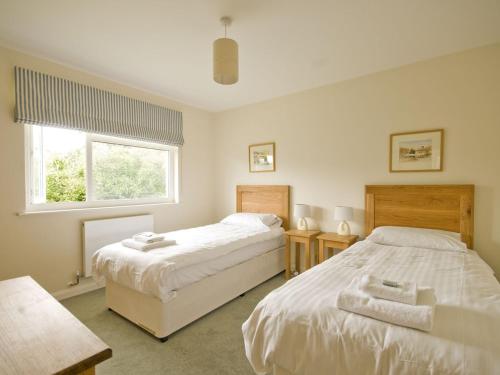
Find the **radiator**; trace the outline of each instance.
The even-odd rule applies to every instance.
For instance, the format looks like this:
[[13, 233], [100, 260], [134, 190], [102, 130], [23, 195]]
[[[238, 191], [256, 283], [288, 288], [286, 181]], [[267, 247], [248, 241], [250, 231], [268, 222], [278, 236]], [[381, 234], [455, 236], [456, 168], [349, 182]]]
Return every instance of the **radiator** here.
[[137, 233], [145, 231], [154, 231], [154, 219], [153, 215], [138, 215], [140, 216], [123, 217], [99, 220], [83, 221], [83, 244], [84, 254], [83, 259], [84, 273], [84, 277], [89, 277], [92, 273], [92, 266], [91, 259], [94, 253], [103, 246], [120, 241]]

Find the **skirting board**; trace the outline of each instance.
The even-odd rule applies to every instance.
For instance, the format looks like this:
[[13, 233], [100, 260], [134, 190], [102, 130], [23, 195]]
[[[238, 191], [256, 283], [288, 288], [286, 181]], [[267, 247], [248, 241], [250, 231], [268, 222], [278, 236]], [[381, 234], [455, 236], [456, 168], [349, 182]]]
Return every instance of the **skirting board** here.
[[79, 284], [68, 288], [51, 293], [53, 297], [60, 301], [69, 298], [73, 297], [93, 291], [105, 287], [105, 281], [98, 282], [94, 281], [90, 276], [89, 278], [85, 278], [81, 279]]
[[163, 303], [158, 298], [147, 295], [115, 283], [111, 280], [107, 280], [106, 287], [106, 298], [107, 306], [117, 313], [159, 338], [163, 338], [219, 307], [276, 275], [284, 270], [284, 248], [282, 247], [229, 268], [179, 290], [174, 298]]

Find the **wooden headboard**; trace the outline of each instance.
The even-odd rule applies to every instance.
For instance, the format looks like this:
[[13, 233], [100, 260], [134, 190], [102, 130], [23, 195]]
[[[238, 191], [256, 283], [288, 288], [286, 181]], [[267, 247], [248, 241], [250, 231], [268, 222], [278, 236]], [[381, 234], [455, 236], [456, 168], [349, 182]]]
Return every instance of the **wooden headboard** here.
[[242, 212], [265, 213], [273, 213], [280, 217], [283, 221], [283, 227], [285, 230], [289, 229], [290, 220], [289, 213], [290, 209], [289, 208], [290, 203], [289, 192], [290, 189], [288, 185], [238, 185], [236, 191], [237, 198], [236, 205], [236, 212]]
[[365, 190], [365, 234], [369, 235], [374, 228], [381, 226], [402, 226], [446, 230], [460, 233], [462, 240], [471, 250], [473, 246], [474, 220], [474, 185], [366, 185]]

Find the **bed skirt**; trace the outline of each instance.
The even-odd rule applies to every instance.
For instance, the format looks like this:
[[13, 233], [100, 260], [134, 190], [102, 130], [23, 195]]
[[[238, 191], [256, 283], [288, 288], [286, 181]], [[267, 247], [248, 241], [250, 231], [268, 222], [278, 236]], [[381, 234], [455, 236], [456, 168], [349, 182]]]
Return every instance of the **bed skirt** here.
[[176, 296], [170, 300], [163, 302], [157, 298], [123, 286], [109, 279], [106, 279], [106, 301], [107, 307], [134, 323], [158, 338], [164, 338], [183, 327], [244, 293], [276, 275], [284, 270], [284, 246], [276, 249], [224, 270], [185, 287], [176, 292]]

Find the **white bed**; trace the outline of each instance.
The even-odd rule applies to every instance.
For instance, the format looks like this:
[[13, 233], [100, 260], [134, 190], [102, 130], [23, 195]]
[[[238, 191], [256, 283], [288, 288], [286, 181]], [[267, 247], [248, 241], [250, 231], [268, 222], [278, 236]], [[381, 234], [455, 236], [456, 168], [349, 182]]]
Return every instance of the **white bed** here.
[[278, 235], [271, 239], [263, 241], [250, 245], [245, 246], [224, 256], [183, 268], [169, 275], [169, 280], [172, 290], [179, 290], [187, 286], [226, 269], [245, 262], [251, 259], [262, 255], [274, 250], [283, 248], [285, 240], [281, 231], [274, 231]]
[[283, 246], [283, 229], [279, 222], [272, 228], [262, 223], [260, 219], [254, 214], [246, 213], [228, 216], [237, 220], [243, 215], [251, 219], [251, 223], [238, 221], [232, 224], [220, 223], [170, 232], [161, 234], [168, 240], [175, 240], [177, 244], [146, 251], [140, 251], [126, 247], [120, 242], [115, 243], [105, 246], [97, 251], [92, 258], [92, 266], [93, 274], [97, 281], [103, 278], [109, 279], [119, 284], [157, 298], [165, 302], [175, 297], [176, 291], [188, 285], [199, 281], [205, 277], [210, 276], [269, 251]]
[[282, 227], [261, 228], [219, 223], [207, 226], [167, 233], [166, 238], [176, 239], [176, 245], [145, 252], [124, 248], [120, 243], [110, 245], [99, 250], [93, 258], [94, 277], [106, 279], [106, 298], [108, 307], [164, 341], [167, 336], [198, 318], [281, 272], [284, 268], [283, 230], [288, 227], [289, 215], [289, 186], [237, 186], [237, 212], [273, 213], [283, 220]]
[[[257, 373], [279, 375], [302, 374], [498, 374], [500, 370], [500, 287], [490, 267], [473, 251], [445, 251], [423, 248], [386, 246], [363, 240], [349, 249], [293, 279], [261, 301], [243, 326], [243, 332], [247, 357]], [[428, 217], [425, 225], [413, 226], [459, 231], [463, 239], [472, 244], [473, 187], [434, 186], [382, 187], [367, 187], [367, 202], [366, 221], [369, 234], [373, 228], [380, 226], [416, 224], [421, 216]], [[433, 330], [429, 333], [387, 323], [338, 309], [336, 303], [337, 294], [349, 284], [354, 277], [366, 273], [393, 280], [416, 281], [418, 285], [435, 287], [437, 300]]]

